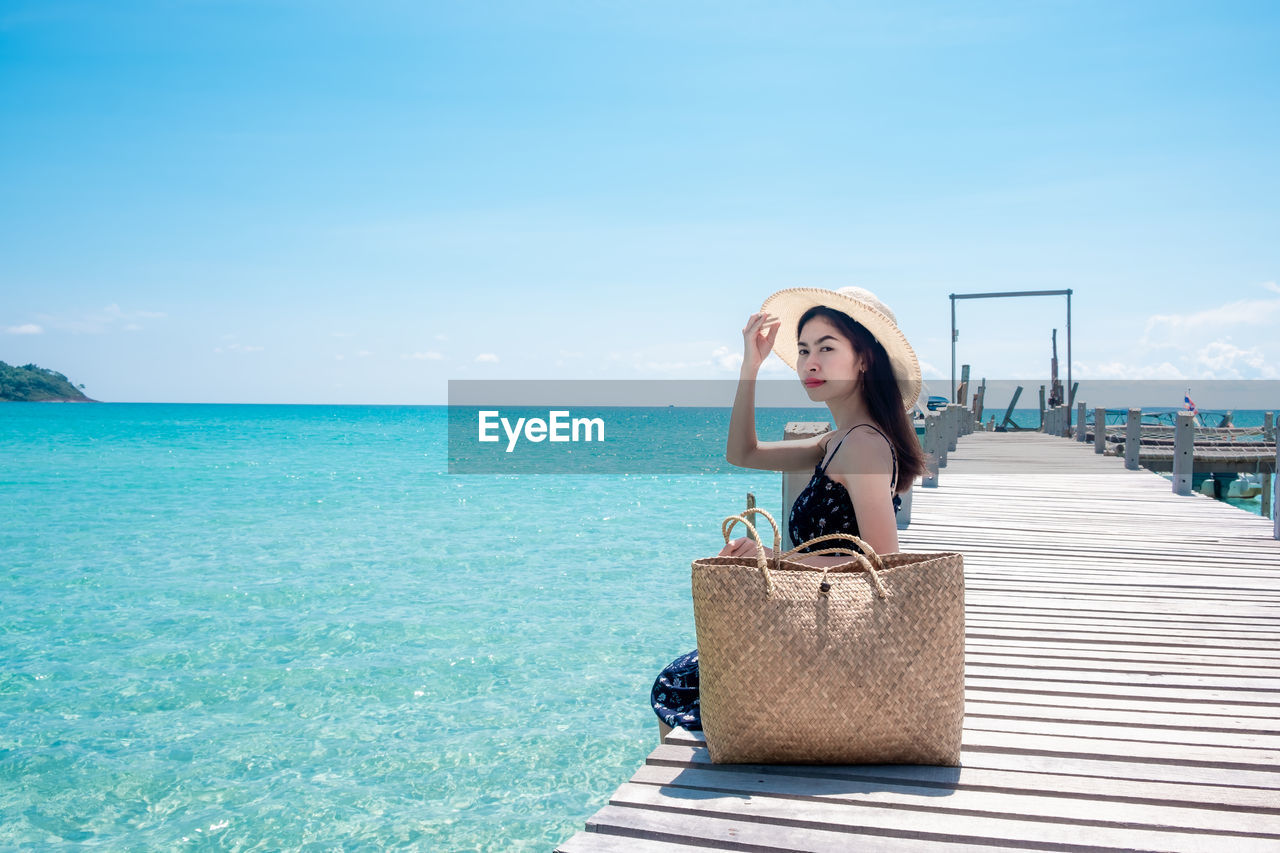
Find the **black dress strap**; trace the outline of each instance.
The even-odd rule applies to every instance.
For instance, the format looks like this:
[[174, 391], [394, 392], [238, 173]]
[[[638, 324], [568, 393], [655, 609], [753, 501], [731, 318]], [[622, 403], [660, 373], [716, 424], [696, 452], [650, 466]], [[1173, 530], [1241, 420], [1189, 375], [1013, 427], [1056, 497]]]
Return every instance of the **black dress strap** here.
[[826, 469], [834, 458], [840, 446], [856, 426], [847, 431], [846, 433], [837, 443], [835, 447], [825, 460], [821, 462], [818, 469], [819, 473], [825, 473]]
[[[872, 429], [885, 439], [890, 448], [893, 467], [893, 471], [891, 479], [891, 492], [893, 492], [896, 485], [897, 469], [896, 451], [893, 444], [881, 430], [873, 425], [868, 423], [860, 423], [851, 428], [840, 441], [842, 443], [854, 429], [864, 426]], [[829, 464], [841, 445], [837, 444], [836, 448], [821, 467], [821, 471], [825, 472], [825, 469]]]

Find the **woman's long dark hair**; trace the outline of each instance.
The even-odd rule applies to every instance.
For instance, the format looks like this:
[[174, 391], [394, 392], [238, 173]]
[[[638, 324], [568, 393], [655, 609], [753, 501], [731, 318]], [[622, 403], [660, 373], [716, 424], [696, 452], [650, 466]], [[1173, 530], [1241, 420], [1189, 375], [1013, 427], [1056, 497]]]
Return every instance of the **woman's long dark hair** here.
[[895, 486], [896, 492], [903, 493], [910, 488], [915, 478], [925, 473], [925, 458], [912, 424], [907, 414], [899, 385], [893, 373], [892, 366], [884, 346], [862, 325], [843, 312], [824, 306], [814, 306], [801, 316], [797, 326], [797, 340], [802, 329], [809, 320], [818, 315], [827, 318], [847, 337], [855, 351], [863, 358], [867, 365], [862, 384], [868, 413], [875, 425], [883, 431], [893, 445], [897, 458], [898, 477]]

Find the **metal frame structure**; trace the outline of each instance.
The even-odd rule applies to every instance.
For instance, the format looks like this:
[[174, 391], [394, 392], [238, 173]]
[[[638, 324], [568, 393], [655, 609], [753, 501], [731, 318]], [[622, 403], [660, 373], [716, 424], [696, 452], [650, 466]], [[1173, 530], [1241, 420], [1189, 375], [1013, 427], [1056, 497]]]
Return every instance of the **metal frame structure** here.
[[955, 400], [956, 388], [956, 343], [958, 336], [956, 325], [956, 299], [973, 299], [1065, 295], [1067, 312], [1066, 330], [1067, 338], [1067, 380], [1068, 398], [1072, 387], [1071, 358], [1071, 297], [1073, 292], [1070, 288], [1064, 290], [1054, 290], [958, 294], [954, 293], [950, 294], [951, 306], [951, 386], [950, 399], [954, 402], [964, 402]]

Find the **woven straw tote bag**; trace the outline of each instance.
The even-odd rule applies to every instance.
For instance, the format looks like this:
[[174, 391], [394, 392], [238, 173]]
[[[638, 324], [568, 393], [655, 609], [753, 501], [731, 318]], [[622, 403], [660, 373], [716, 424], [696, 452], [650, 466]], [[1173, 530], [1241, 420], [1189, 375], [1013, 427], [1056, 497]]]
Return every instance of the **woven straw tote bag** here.
[[[924, 764], [955, 766], [959, 764], [964, 708], [964, 588], [962, 555], [955, 553], [877, 555], [863, 540], [842, 533], [820, 537], [783, 554], [777, 524], [767, 511], [756, 508], [725, 519], [721, 529], [727, 544], [733, 524], [742, 522], [757, 545], [756, 558], [712, 557], [692, 562], [692, 588], [699, 660], [701, 718], [711, 760], [715, 763]], [[811, 553], [850, 553], [850, 562], [823, 569], [793, 560], [799, 550], [827, 540], [853, 542], [864, 554], [842, 546]], [[774, 556], [767, 559], [759, 533], [745, 516], [754, 513], [764, 516], [774, 528]]]

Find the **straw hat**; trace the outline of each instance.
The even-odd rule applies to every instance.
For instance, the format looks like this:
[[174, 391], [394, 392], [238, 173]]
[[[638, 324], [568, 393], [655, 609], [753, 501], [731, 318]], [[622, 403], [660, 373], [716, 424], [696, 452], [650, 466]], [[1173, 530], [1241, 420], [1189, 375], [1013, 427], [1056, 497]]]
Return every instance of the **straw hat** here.
[[871, 292], [859, 287], [845, 287], [838, 290], [815, 288], [794, 288], [782, 290], [767, 297], [760, 311], [778, 316], [780, 323], [773, 350], [794, 371], [798, 356], [796, 344], [799, 318], [810, 308], [821, 305], [841, 311], [866, 328], [884, 347], [888, 355], [903, 398], [905, 408], [910, 410], [919, 398], [922, 386], [921, 370], [915, 353], [896, 323], [894, 313]]

